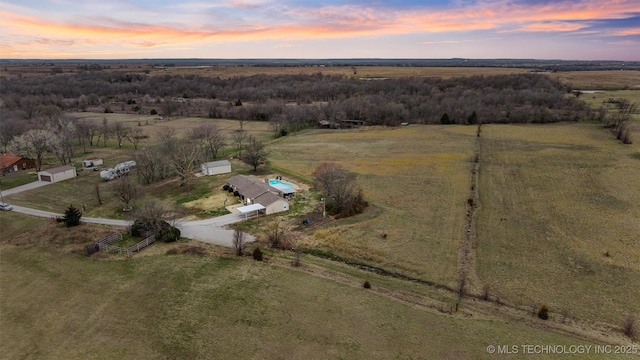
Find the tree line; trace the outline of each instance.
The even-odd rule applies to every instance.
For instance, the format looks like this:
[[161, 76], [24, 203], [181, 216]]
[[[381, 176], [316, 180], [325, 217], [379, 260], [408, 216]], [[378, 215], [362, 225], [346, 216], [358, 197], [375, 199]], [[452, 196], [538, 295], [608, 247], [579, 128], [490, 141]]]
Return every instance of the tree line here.
[[471, 120], [484, 123], [515, 123], [573, 121], [597, 118], [598, 114], [576, 97], [567, 96], [570, 87], [547, 75], [534, 73], [506, 75], [460, 77], [444, 79], [411, 77], [387, 79], [363, 79], [318, 73], [310, 75], [257, 75], [225, 79], [190, 75], [151, 76], [146, 74], [127, 74], [112, 72], [87, 72], [75, 74], [61, 74], [40, 78], [7, 79], [0, 84], [0, 94], [4, 108], [4, 117], [30, 119], [52, 110], [123, 112], [147, 114], [198, 116], [244, 120], [270, 121], [276, 129], [291, 131], [314, 124], [319, 121], [362, 120], [374, 125], [396, 126], [404, 122], [427, 124], [438, 124], [446, 113], [450, 123], [468, 124]]

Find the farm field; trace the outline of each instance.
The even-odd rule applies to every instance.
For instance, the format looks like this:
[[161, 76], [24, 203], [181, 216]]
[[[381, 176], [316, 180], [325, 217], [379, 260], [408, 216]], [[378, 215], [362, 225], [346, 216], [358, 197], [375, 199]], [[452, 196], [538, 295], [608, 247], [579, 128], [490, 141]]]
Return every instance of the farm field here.
[[491, 285], [491, 290], [518, 305], [547, 304], [555, 312], [567, 311], [576, 317], [594, 322], [621, 323], [626, 315], [640, 312], [640, 213], [640, 145], [622, 145], [606, 130], [593, 124], [551, 125], [482, 125], [481, 150], [481, 167], [479, 181], [480, 205], [477, 222], [477, 270], [482, 283]]
[[95, 259], [62, 252], [45, 245], [18, 248], [8, 245], [2, 245], [3, 265], [0, 269], [0, 284], [3, 296], [0, 300], [3, 330], [0, 334], [0, 350], [6, 360], [28, 357], [53, 359], [120, 358], [253, 358], [268, 359], [295, 358], [319, 359], [334, 358], [364, 359], [411, 358], [493, 359], [497, 356], [486, 352], [487, 345], [495, 344], [524, 344], [593, 345], [590, 342], [548, 332], [544, 329], [487, 317], [451, 316], [439, 314], [415, 304], [398, 301], [374, 287], [370, 291], [362, 288], [361, 279], [344, 276], [341, 280], [310, 274], [311, 265], [298, 270], [272, 262], [259, 263], [252, 260], [210, 255], [166, 255], [159, 253], [138, 256], [131, 260]]
[[314, 169], [323, 162], [334, 162], [359, 175], [358, 184], [364, 189], [367, 200], [371, 202], [373, 215], [363, 221], [344, 219], [344, 225], [318, 230], [301, 241], [315, 247], [324, 247], [336, 253], [397, 269], [416, 277], [430, 280], [453, 288], [457, 279], [458, 255], [465, 230], [464, 217], [470, 182], [469, 176], [474, 151], [475, 127], [410, 126], [393, 129], [374, 127], [344, 131], [318, 130], [283, 138], [272, 144], [271, 160], [272, 166], [310, 178]]

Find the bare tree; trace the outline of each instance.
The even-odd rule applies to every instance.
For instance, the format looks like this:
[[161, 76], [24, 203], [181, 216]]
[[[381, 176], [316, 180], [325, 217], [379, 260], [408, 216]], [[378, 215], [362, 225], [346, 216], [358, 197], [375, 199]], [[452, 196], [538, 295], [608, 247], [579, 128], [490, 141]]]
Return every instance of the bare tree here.
[[202, 157], [202, 147], [198, 146], [192, 141], [186, 141], [175, 141], [175, 145], [171, 146], [171, 150], [167, 155], [165, 152], [165, 156], [168, 156], [171, 166], [174, 171], [180, 178], [180, 186], [186, 186], [190, 177], [194, 172], [194, 170], [198, 167]]
[[130, 203], [141, 196], [142, 187], [138, 184], [132, 176], [126, 174], [119, 177], [113, 181], [111, 185], [111, 189], [113, 193], [123, 204], [126, 211], [131, 209]]
[[112, 131], [118, 143], [118, 147], [122, 149], [122, 140], [128, 137], [128, 135], [131, 129], [129, 127], [125, 126], [120, 122], [116, 122], [112, 127]]
[[149, 184], [156, 180], [158, 166], [162, 156], [157, 148], [152, 148], [143, 149], [135, 153], [134, 157], [136, 162], [136, 169], [137, 173], [143, 180], [147, 184]]
[[11, 117], [6, 110], [0, 110], [0, 144], [4, 149], [5, 154], [9, 145], [12, 139], [17, 136], [21, 134], [24, 130], [24, 126], [22, 121], [15, 117]]
[[132, 129], [131, 128], [128, 132], [126, 136], [129, 141], [134, 145], [134, 149], [138, 149], [138, 146], [140, 142], [148, 138], [148, 136], [144, 134], [144, 130], [140, 127], [136, 127]]
[[10, 148], [16, 153], [28, 157], [35, 158], [36, 162], [36, 171], [41, 171], [43, 158], [46, 152], [49, 151], [49, 139], [51, 136], [51, 132], [46, 130], [38, 129], [30, 130], [22, 135], [16, 137], [11, 141]]
[[72, 161], [72, 158], [75, 152], [75, 148], [72, 144], [72, 138], [76, 131], [76, 121], [70, 117], [64, 116], [56, 116], [49, 121], [48, 128], [50, 134], [48, 141], [49, 150], [53, 152], [63, 165]]
[[216, 159], [219, 151], [226, 146], [224, 134], [222, 132], [218, 127], [212, 124], [205, 124], [191, 130], [187, 135], [191, 139], [200, 141], [205, 148], [205, 158], [214, 160]]
[[98, 125], [91, 121], [78, 121], [76, 125], [78, 136], [82, 136], [89, 142], [90, 146], [94, 146], [94, 141], [97, 136], [99, 141], [101, 129]]
[[235, 145], [238, 152], [238, 157], [242, 157], [242, 153], [243, 147], [247, 140], [248, 136], [248, 134], [242, 131], [236, 131], [232, 133], [233, 142]]
[[289, 247], [286, 240], [286, 234], [288, 230], [288, 226], [281, 218], [276, 218], [263, 226], [263, 227], [270, 245], [275, 248], [279, 248], [283, 249]]
[[348, 216], [354, 215], [362, 212], [368, 204], [364, 199], [362, 189], [356, 185], [355, 175], [347, 171], [340, 166], [334, 163], [323, 163], [314, 170], [313, 175], [318, 185], [325, 193], [326, 197], [328, 211], [337, 214], [339, 213]]
[[249, 136], [247, 144], [245, 151], [245, 155], [244, 160], [253, 167], [255, 173], [259, 165], [266, 163], [267, 159], [268, 153], [265, 149], [263, 143], [252, 136]]
[[237, 256], [242, 256], [244, 248], [245, 248], [246, 244], [246, 234], [240, 230], [235, 228], [233, 238], [233, 246], [235, 250]]
[[106, 147], [106, 143], [109, 138], [111, 134], [111, 129], [108, 123], [108, 122], [107, 118], [103, 118], [102, 125], [100, 129], [100, 135], [102, 136], [103, 142], [104, 147]]
[[163, 127], [159, 129], [158, 128], [157, 133], [158, 136], [162, 141], [174, 139], [176, 134], [176, 132], [174, 128], [167, 127]]

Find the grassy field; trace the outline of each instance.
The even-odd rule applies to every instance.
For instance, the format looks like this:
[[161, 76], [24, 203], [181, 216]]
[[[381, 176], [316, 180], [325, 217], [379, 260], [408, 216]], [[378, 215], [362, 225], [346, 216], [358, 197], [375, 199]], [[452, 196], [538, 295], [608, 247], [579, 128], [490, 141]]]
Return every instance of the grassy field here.
[[373, 206], [372, 214], [364, 214], [361, 219], [345, 219], [342, 226], [319, 230], [302, 241], [312, 246], [325, 247], [338, 254], [373, 262], [448, 286], [454, 286], [457, 278], [458, 254], [464, 232], [465, 206], [470, 184], [469, 173], [473, 156], [473, 146], [475, 139], [475, 127], [411, 126], [397, 129], [366, 128], [343, 131], [318, 130], [283, 138], [272, 145], [271, 164], [311, 179], [311, 172], [322, 162], [335, 162], [358, 175], [358, 184], [364, 189], [366, 198]]
[[576, 71], [572, 72], [558, 72], [550, 74], [549, 76], [555, 77], [566, 83], [571, 84], [574, 90], [640, 90], [640, 71]]
[[640, 149], [640, 145], [623, 145], [606, 130], [591, 124], [558, 124], [545, 126], [483, 125], [481, 138], [480, 205], [477, 224], [477, 267], [480, 278], [507, 299], [522, 306], [545, 303], [558, 313], [565, 309], [577, 317], [595, 322], [602, 321], [618, 325], [628, 313], [640, 314], [640, 222], [640, 160], [636, 155]]
[[[69, 115], [77, 119], [83, 120], [92, 121], [98, 124], [102, 124], [103, 119], [107, 119], [108, 123], [111, 124], [118, 122], [130, 127], [142, 126], [144, 134], [150, 137], [138, 147], [148, 146], [156, 143], [160, 140], [159, 134], [166, 129], [172, 129], [178, 138], [184, 137], [189, 131], [204, 124], [212, 124], [218, 127], [227, 137], [230, 144], [231, 142], [231, 133], [240, 129], [239, 122], [236, 120], [203, 118], [197, 117], [173, 117], [168, 120], [156, 120], [157, 116], [136, 114], [119, 114], [113, 113], [107, 114], [91, 112], [86, 112], [82, 113], [70, 113]], [[271, 137], [273, 133], [270, 129], [268, 122], [250, 121], [244, 121], [243, 126], [243, 130], [261, 140]], [[123, 147], [127, 149], [133, 149], [133, 146], [126, 139], [123, 143]], [[112, 138], [111, 142], [107, 142], [108, 147], [118, 146]]]
[[127, 260], [89, 258], [63, 252], [52, 246], [41, 245], [18, 248], [3, 244], [0, 277], [2, 330], [0, 334], [0, 351], [5, 359], [33, 358], [64, 359], [150, 358], [189, 359], [223, 358], [228, 359], [302, 359], [415, 359], [422, 358], [481, 359], [510, 358], [487, 353], [487, 346], [493, 344], [519, 345], [526, 344], [594, 345], [590, 342], [548, 332], [544, 329], [500, 320], [495, 318], [442, 315], [418, 305], [399, 301], [377, 289], [365, 290], [360, 286], [362, 279], [354, 278], [339, 282], [325, 276], [313, 276], [311, 265], [296, 270], [276, 263], [209, 255], [164, 255], [157, 252]]

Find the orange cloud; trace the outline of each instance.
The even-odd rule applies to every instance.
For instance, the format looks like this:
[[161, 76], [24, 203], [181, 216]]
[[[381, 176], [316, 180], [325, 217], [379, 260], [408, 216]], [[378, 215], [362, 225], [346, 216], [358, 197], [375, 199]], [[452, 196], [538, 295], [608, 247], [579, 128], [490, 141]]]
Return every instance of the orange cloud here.
[[[195, 46], [206, 43], [219, 43], [237, 40], [276, 40], [284, 42], [305, 39], [337, 38], [439, 32], [465, 32], [479, 30], [517, 31], [532, 32], [578, 32], [585, 28], [588, 20], [625, 18], [626, 14], [640, 11], [639, 6], [632, 0], [590, 1], [550, 3], [544, 6], [505, 2], [495, 3], [480, 3], [466, 8], [444, 9], [378, 9], [373, 6], [345, 5], [314, 8], [282, 7], [282, 18], [273, 20], [259, 10], [270, 3], [265, 0], [234, 0], [229, 5], [234, 8], [241, 8], [253, 15], [250, 21], [236, 19], [238, 25], [215, 26], [208, 22], [204, 25], [186, 23], [178, 25], [162, 22], [143, 23], [122, 21], [105, 18], [95, 19], [92, 24], [58, 20], [45, 14], [41, 17], [25, 15], [14, 11], [0, 10], [0, 29], [7, 39], [12, 39], [3, 50], [3, 56], [11, 56], [16, 53], [59, 52], [71, 51], [63, 48], [86, 48], [90, 51], [98, 51], [98, 47], [114, 46], [124, 52], [167, 47]], [[614, 35], [639, 35], [640, 29], [618, 30]]]

